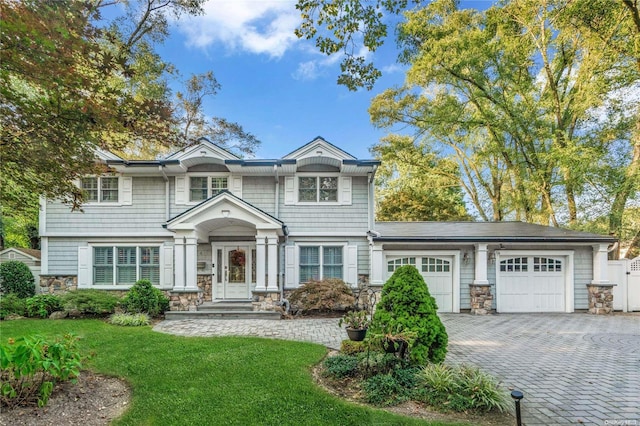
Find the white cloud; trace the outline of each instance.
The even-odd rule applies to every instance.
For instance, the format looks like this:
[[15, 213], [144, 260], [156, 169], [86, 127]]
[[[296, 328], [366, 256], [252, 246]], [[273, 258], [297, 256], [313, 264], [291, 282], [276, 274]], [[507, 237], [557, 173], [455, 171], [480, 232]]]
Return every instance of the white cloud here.
[[176, 23], [181, 32], [185, 33], [188, 45], [205, 48], [216, 43], [221, 43], [230, 51], [239, 50], [252, 53], [268, 55], [272, 57], [280, 57], [298, 40], [293, 31], [300, 22], [299, 12], [295, 8], [295, 1], [288, 1], [208, 0], [203, 7], [205, 11], [204, 15], [182, 20]]
[[381, 67], [381, 71], [386, 74], [399, 73], [403, 73], [406, 71], [406, 67], [404, 67], [396, 63]]

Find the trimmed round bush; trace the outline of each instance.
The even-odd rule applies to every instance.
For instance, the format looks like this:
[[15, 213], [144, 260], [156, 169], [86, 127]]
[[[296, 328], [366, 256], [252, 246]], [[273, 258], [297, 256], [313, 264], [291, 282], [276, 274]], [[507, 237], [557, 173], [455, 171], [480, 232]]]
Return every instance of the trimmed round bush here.
[[0, 264], [0, 293], [5, 294], [13, 293], [22, 298], [27, 298], [35, 295], [35, 282], [33, 274], [29, 268], [25, 263], [18, 261], [9, 261], [4, 263]]
[[32, 317], [46, 318], [53, 312], [61, 310], [62, 306], [60, 297], [55, 295], [45, 294], [37, 295], [30, 298], [26, 299], [26, 304], [27, 316]]
[[412, 336], [408, 353], [409, 360], [414, 364], [437, 363], [444, 361], [447, 352], [448, 336], [445, 328], [437, 314], [437, 306], [435, 300], [430, 294], [423, 278], [417, 269], [409, 264], [398, 268], [385, 284], [382, 289], [380, 301], [377, 306], [369, 332], [380, 335], [391, 334], [404, 334]]
[[146, 313], [153, 317], [157, 317], [169, 309], [169, 299], [159, 289], [155, 288], [149, 280], [144, 279], [136, 282], [131, 288], [121, 303], [124, 310], [130, 313]]
[[89, 289], [82, 289], [68, 292], [60, 297], [64, 311], [77, 311], [82, 315], [106, 315], [114, 313], [120, 301], [119, 297], [108, 291]]

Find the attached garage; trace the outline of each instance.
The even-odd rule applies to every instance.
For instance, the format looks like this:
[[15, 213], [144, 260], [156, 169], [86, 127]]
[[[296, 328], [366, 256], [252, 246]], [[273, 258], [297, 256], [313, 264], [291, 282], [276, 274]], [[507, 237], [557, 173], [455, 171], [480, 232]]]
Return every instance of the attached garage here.
[[409, 255], [405, 254], [390, 254], [386, 256], [386, 279], [390, 277], [397, 268], [403, 265], [411, 265], [416, 267], [423, 277], [428, 287], [430, 294], [435, 298], [439, 312], [459, 312], [459, 302], [458, 297], [459, 293], [458, 276], [457, 270], [454, 266], [458, 257], [458, 253], [424, 253], [414, 252]]
[[496, 307], [498, 312], [508, 313], [525, 312], [573, 312], [573, 280], [571, 274], [573, 259], [573, 252], [499, 252], [496, 264]]

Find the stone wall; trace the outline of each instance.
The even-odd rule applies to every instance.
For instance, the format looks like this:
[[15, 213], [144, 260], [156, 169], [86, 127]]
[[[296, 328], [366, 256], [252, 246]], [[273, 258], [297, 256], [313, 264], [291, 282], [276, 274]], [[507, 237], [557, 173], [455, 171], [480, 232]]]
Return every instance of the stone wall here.
[[491, 293], [491, 284], [470, 284], [470, 307], [471, 305], [470, 313], [477, 315], [485, 315], [492, 312], [493, 295]]
[[587, 284], [589, 309], [588, 307], [588, 313], [598, 315], [605, 315], [613, 313], [613, 288], [615, 284]]
[[253, 295], [252, 303], [254, 311], [277, 311], [282, 313], [285, 310], [279, 305], [280, 299], [280, 292], [255, 292], [254, 290]]
[[201, 290], [203, 292], [203, 296], [202, 296], [205, 301], [212, 301], [212, 276], [209, 274], [203, 274], [201, 275], [197, 275], [197, 285]]
[[64, 276], [46, 275], [40, 275], [40, 280], [39, 284], [40, 288], [40, 293], [49, 294], [56, 294], [58, 295], [63, 294], [69, 291], [77, 290], [77, 276], [73, 275]]

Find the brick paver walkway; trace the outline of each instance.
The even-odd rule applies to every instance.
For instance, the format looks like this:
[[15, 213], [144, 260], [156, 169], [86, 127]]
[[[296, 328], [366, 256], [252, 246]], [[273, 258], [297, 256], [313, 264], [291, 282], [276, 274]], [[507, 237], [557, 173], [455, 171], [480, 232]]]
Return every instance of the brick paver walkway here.
[[[484, 316], [473, 316], [465, 314], [441, 314], [449, 335], [449, 351], [446, 362], [474, 364], [498, 378], [508, 387], [521, 390], [526, 395], [522, 403], [523, 421], [526, 425], [558, 425], [575, 424], [598, 425], [640, 425], [640, 314], [605, 316], [577, 314], [504, 314]], [[210, 336], [241, 335], [316, 342], [331, 348], [339, 348], [341, 340], [347, 338], [345, 331], [337, 326], [338, 319], [312, 319], [287, 321], [255, 320], [186, 320], [161, 322], [155, 327], [157, 331], [186, 336]]]

